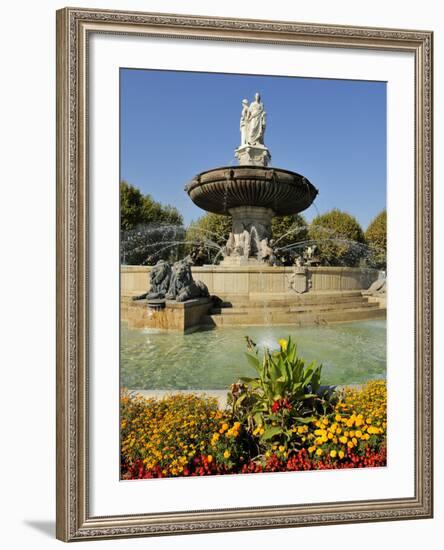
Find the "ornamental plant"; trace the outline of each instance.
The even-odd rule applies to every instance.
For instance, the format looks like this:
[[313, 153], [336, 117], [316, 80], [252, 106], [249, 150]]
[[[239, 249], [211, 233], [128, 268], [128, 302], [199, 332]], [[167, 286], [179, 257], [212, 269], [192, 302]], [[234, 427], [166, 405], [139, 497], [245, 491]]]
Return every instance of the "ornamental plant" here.
[[[338, 400], [331, 412], [325, 415], [316, 415], [314, 422], [287, 424], [292, 443], [286, 447], [275, 437], [260, 444], [260, 436], [266, 432], [263, 426], [257, 426], [252, 431], [245, 416], [245, 422], [236, 419], [231, 410], [220, 410], [215, 399], [200, 395], [171, 395], [160, 399], [148, 399], [124, 391], [121, 397], [121, 471], [123, 479], [135, 479], [159, 477], [194, 476], [225, 474], [377, 467], [386, 466], [386, 385], [384, 380], [370, 382], [358, 388], [347, 388], [335, 392]], [[290, 413], [289, 404], [282, 397], [272, 408], [272, 415], [282, 412], [285, 416]]]
[[307, 435], [306, 444], [309, 455], [315, 460], [322, 459], [347, 460], [352, 456], [363, 460], [364, 467], [369, 453], [375, 453], [381, 456], [385, 456], [386, 439], [386, 386], [385, 381], [378, 381], [370, 381], [361, 388], [345, 388], [339, 395], [339, 401], [332, 413], [314, 421]]
[[280, 453], [279, 458], [286, 458], [291, 452], [301, 448], [306, 440], [307, 427], [321, 415], [327, 415], [333, 411], [336, 398], [333, 388], [321, 386], [320, 382], [322, 366], [313, 362], [307, 365], [304, 360], [297, 355], [297, 346], [291, 339], [279, 341], [279, 350], [271, 351], [265, 347], [261, 356], [254, 342], [247, 337], [248, 352], [246, 356], [250, 364], [256, 371], [258, 376], [254, 378], [241, 378], [238, 383], [233, 385], [228, 400], [233, 416], [244, 428], [250, 438], [252, 447], [256, 447], [256, 455], [268, 457], [273, 450]]

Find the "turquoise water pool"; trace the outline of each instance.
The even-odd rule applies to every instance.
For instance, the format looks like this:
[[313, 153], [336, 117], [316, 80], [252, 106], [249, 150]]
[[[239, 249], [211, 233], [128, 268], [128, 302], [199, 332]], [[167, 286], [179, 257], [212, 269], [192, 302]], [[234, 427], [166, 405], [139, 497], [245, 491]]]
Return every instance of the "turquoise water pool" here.
[[326, 384], [354, 384], [386, 376], [386, 320], [372, 320], [351, 323], [301, 327], [286, 326], [262, 327], [232, 327], [202, 330], [187, 334], [152, 330], [131, 330], [122, 325], [121, 332], [121, 386], [131, 389], [160, 390], [191, 389], [225, 389], [239, 377], [255, 375], [245, 357], [245, 335], [249, 336], [261, 347], [277, 347], [277, 340], [291, 335], [298, 345], [299, 355], [310, 361], [315, 360], [323, 364], [322, 381]]

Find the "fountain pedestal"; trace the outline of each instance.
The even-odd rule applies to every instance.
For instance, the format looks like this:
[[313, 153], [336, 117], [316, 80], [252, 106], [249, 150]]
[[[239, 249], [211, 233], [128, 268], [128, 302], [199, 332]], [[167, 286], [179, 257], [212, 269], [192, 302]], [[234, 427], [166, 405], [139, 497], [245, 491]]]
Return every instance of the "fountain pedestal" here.
[[254, 264], [258, 262], [267, 254], [271, 235], [271, 220], [275, 214], [273, 210], [265, 207], [251, 206], [238, 206], [229, 209], [229, 212], [232, 217], [232, 229], [225, 247], [224, 259], [220, 264], [233, 266]]
[[243, 145], [239, 147], [235, 150], [235, 155], [238, 160], [240, 165], [267, 166], [271, 160], [271, 156], [267, 147], [261, 144], [255, 145]]

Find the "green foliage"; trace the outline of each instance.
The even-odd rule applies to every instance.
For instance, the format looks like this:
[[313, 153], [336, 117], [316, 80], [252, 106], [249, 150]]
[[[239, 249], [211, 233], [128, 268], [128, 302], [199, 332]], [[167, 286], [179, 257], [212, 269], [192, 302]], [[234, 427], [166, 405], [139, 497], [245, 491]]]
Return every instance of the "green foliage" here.
[[365, 233], [365, 237], [369, 246], [374, 264], [378, 269], [386, 269], [387, 230], [387, 214], [385, 209], [375, 217], [368, 227]]
[[[213, 263], [221, 247], [225, 245], [231, 230], [232, 222], [231, 216], [224, 216], [211, 213], [207, 213], [196, 221], [191, 223], [186, 232], [187, 248], [187, 252], [193, 259], [195, 265], [202, 265], [206, 263]], [[221, 254], [218, 259], [222, 259]]]
[[183, 219], [177, 209], [168, 205], [163, 205], [156, 201], [149, 195], [143, 195], [140, 190], [124, 181], [120, 185], [120, 209], [121, 243], [120, 250], [122, 263], [129, 265], [143, 265], [156, 263], [158, 259], [177, 260], [181, 250], [180, 245], [173, 244], [174, 241], [184, 241]]
[[347, 213], [334, 209], [326, 213], [318, 216], [313, 219], [309, 229], [309, 238], [316, 242], [317, 248], [316, 252], [320, 259], [322, 264], [335, 266], [338, 265], [357, 266], [366, 254], [365, 239], [363, 231], [356, 218]]
[[318, 416], [332, 413], [335, 397], [330, 388], [322, 389], [320, 383], [322, 365], [317, 365], [313, 362], [306, 365], [304, 360], [297, 355], [297, 346], [291, 339], [279, 341], [280, 349], [276, 351], [265, 349], [261, 358], [254, 343], [247, 337], [249, 351], [246, 355], [249, 363], [258, 374], [255, 378], [241, 378], [238, 384], [233, 385], [228, 401], [232, 408], [233, 416], [247, 428], [252, 438], [256, 438], [259, 452], [264, 452], [272, 445], [281, 445], [287, 450], [300, 448], [301, 440], [297, 435], [297, 427], [314, 422]]
[[144, 197], [139, 189], [123, 181], [120, 184], [120, 214], [121, 230], [128, 230], [133, 228], [144, 221], [143, 202]]
[[284, 265], [291, 265], [293, 262], [290, 251], [286, 251], [284, 248], [296, 242], [306, 241], [308, 237], [308, 229], [306, 220], [302, 215], [297, 214], [295, 215], [291, 215], [276, 217], [273, 218], [272, 223], [272, 237], [274, 242], [274, 246], [278, 247], [277, 256], [280, 262]]
[[122, 231], [133, 229], [140, 225], [157, 223], [179, 225], [183, 225], [183, 218], [176, 208], [169, 205], [163, 205], [156, 201], [149, 195], [143, 195], [140, 190], [124, 181], [120, 182], [120, 193], [121, 227]]
[[183, 245], [185, 232], [182, 226], [155, 223], [136, 226], [135, 228], [121, 232], [120, 252], [121, 256], [121, 263], [127, 265], [154, 265], [161, 259], [174, 262], [183, 257]]

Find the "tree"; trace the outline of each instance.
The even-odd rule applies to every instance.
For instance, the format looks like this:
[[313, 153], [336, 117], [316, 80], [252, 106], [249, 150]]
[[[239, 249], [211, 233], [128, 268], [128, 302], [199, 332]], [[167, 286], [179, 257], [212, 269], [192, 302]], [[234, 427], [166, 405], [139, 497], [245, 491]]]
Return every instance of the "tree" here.
[[155, 200], [149, 195], [143, 195], [140, 190], [124, 181], [122, 181], [120, 185], [121, 230], [128, 230], [144, 224], [151, 224], [158, 223], [178, 225], [183, 225], [183, 218], [177, 209], [169, 205], [163, 205]]
[[299, 214], [275, 217], [272, 220], [272, 237], [274, 242], [273, 246], [276, 250], [277, 256], [280, 262], [285, 265], [291, 265], [293, 262], [293, 254], [301, 252], [300, 248], [304, 242], [308, 239], [308, 230], [307, 223], [304, 217]]
[[367, 249], [365, 245], [365, 239], [363, 231], [356, 218], [345, 212], [343, 212], [338, 209], [334, 209], [330, 211], [314, 218], [309, 229], [309, 238], [317, 247], [316, 254], [320, 259], [322, 264], [336, 266], [341, 265], [352, 266], [356, 266], [367, 256]]
[[365, 233], [366, 240], [371, 252], [371, 256], [374, 264], [378, 269], [386, 269], [387, 230], [387, 214], [385, 208], [372, 220]]
[[121, 232], [121, 241], [120, 245], [121, 263], [127, 265], [152, 265], [156, 264], [158, 260], [163, 259], [172, 262], [176, 261], [182, 257], [183, 245], [185, 234], [183, 226], [178, 225], [153, 223], [155, 224], [141, 224], [131, 229]]
[[144, 198], [140, 190], [124, 181], [120, 182], [120, 215], [121, 231], [132, 229], [145, 220], [144, 207]]
[[217, 258], [222, 259], [220, 252], [222, 247], [226, 244], [232, 225], [232, 220], [231, 216], [225, 216], [211, 213], [207, 213], [196, 221], [191, 223], [186, 232], [186, 239], [187, 243], [186, 252], [192, 256], [195, 264], [202, 265], [205, 263], [213, 263]]
[[184, 237], [183, 218], [176, 208], [168, 205], [163, 205], [155, 200], [149, 195], [143, 195], [140, 190], [124, 181], [120, 185], [121, 247], [121, 262], [130, 265], [143, 265], [156, 263], [160, 259], [177, 260], [179, 255], [182, 250]]

